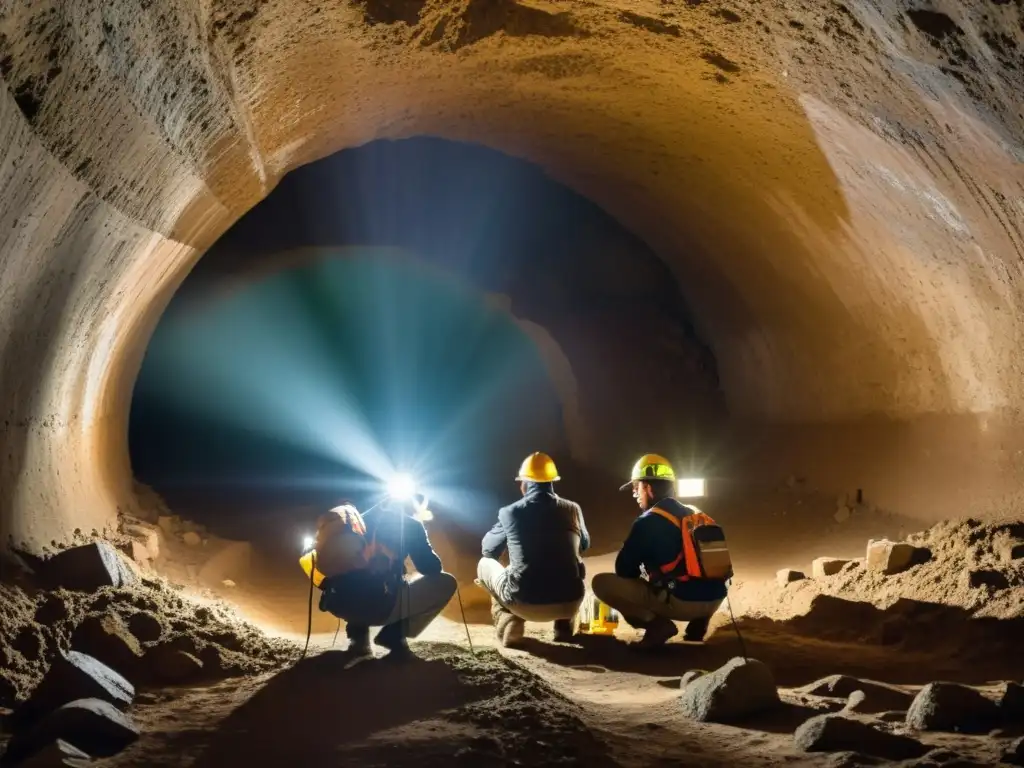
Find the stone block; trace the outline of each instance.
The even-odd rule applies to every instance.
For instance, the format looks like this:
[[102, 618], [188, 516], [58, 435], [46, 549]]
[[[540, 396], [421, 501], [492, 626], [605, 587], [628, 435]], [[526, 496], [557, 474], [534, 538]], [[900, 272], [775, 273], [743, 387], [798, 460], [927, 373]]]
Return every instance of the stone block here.
[[819, 579], [837, 574], [852, 560], [828, 557], [818, 557], [812, 563], [812, 573], [813, 577]]
[[43, 562], [42, 569], [43, 580], [52, 588], [62, 587], [70, 590], [90, 592], [109, 586], [119, 587], [132, 585], [138, 583], [138, 577], [134, 570], [129, 567], [123, 555], [108, 542], [100, 541], [64, 550]]

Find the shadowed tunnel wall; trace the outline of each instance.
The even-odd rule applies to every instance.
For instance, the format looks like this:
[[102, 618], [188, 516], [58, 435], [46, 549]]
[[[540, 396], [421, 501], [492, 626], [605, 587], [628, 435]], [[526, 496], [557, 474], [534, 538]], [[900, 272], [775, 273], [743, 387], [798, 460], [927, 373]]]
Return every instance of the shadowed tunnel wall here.
[[[801, 461], [799, 472], [837, 482], [873, 471], [893, 503], [922, 504], [901, 491], [906, 477], [927, 476], [931, 514], [997, 507], [1016, 497], [1021, 464], [1017, 420], [1023, 397], [1019, 356], [1022, 246], [1021, 73], [1012, 63], [1020, 41], [1020, 9], [1016, 4], [949, 6], [948, 36], [916, 22], [907, 5], [795, 1], [770, 7], [752, 3], [640, 5], [628, 12], [604, 5], [456, 2], [404, 3], [399, 18], [381, 16], [381, 7], [268, 0], [254, 5], [167, 0], [140, 7], [124, 3], [58, 3], [11, 4], [0, 18], [0, 146], [5, 147], [0, 172], [0, 409], [0, 534], [33, 547], [112, 524], [116, 510], [134, 506], [126, 444], [128, 403], [145, 345], [168, 299], [203, 251], [297, 166], [373, 139], [425, 135], [477, 142], [531, 161], [597, 203], [643, 239], [671, 269], [714, 356], [730, 413], [749, 422], [822, 424], [745, 444], [760, 472]], [[830, 423], [868, 418], [902, 420], [899, 426], [879, 426], [852, 452]]]

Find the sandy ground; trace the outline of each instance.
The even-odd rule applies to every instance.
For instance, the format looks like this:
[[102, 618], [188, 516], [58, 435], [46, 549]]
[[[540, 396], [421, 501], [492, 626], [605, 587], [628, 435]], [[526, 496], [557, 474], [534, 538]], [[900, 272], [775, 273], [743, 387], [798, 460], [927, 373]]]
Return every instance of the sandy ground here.
[[[752, 523], [732, 538], [742, 573], [731, 592], [736, 627], [724, 605], [704, 645], [673, 640], [660, 655], [639, 655], [622, 643], [639, 636], [624, 624], [615, 639], [580, 635], [571, 643], [553, 643], [549, 626], [530, 624], [522, 650], [497, 649], [483, 591], [471, 584], [472, 552], [439, 525], [430, 533], [449, 570], [458, 574], [468, 628], [456, 599], [413, 646], [417, 659], [401, 662], [384, 659], [343, 670], [344, 631], [335, 637], [339, 622], [315, 609], [309, 655], [297, 661], [306, 633], [308, 587], [293, 557], [281, 557], [278, 550], [258, 547], [246, 576], [202, 595], [214, 622], [229, 622], [231, 612], [252, 624], [230, 632], [190, 624], [188, 589], [169, 593], [176, 625], [183, 633], [237, 647], [242, 637], [253, 664], [232, 666], [198, 685], [142, 687], [133, 712], [144, 734], [138, 743], [104, 766], [183, 766], [339, 764], [375, 765], [547, 765], [584, 762], [610, 766], [853, 765], [874, 764], [848, 755], [809, 755], [795, 749], [792, 731], [812, 715], [842, 708], [844, 700], [808, 695], [798, 689], [827, 676], [839, 673], [893, 684], [911, 693], [932, 680], [963, 681], [996, 698], [1005, 682], [1022, 678], [1019, 649], [1024, 641], [1024, 560], [1006, 562], [1001, 552], [1020, 527], [967, 521], [937, 525], [910, 539], [933, 550], [933, 561], [892, 577], [873, 574], [856, 561], [826, 580], [807, 579], [781, 588], [771, 577], [777, 567], [806, 568], [817, 554], [862, 558], [867, 535], [897, 534], [909, 522], [867, 507], [835, 518], [836, 499], [812, 499], [789, 488], [762, 497], [743, 517]], [[770, 665], [786, 704], [780, 711], [737, 727], [694, 723], [679, 715], [679, 677], [691, 669], [710, 670], [743, 653]], [[959, 755], [963, 765], [994, 765], [1016, 731], [983, 735], [927, 734], [921, 740]], [[1006, 588], [970, 587], [971, 573], [997, 570], [1007, 578]], [[600, 552], [587, 559], [589, 575], [613, 569], [614, 552]], [[766, 535], [802, 523], [799, 533], [766, 552]], [[602, 540], [616, 544], [613, 531], [625, 528], [602, 517]], [[938, 753], [907, 765], [950, 764], [950, 753]], [[864, 715], [881, 728], [897, 730], [903, 726]], [[256, 627], [269, 638], [258, 641]]]

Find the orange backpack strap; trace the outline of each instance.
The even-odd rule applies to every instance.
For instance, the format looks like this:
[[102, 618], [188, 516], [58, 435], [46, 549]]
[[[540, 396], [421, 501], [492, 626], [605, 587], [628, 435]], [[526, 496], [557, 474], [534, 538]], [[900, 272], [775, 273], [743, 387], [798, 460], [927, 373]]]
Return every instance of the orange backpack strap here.
[[679, 556], [672, 561], [660, 567], [662, 574], [675, 580], [686, 581], [692, 578], [700, 578], [702, 574], [700, 564], [692, 534], [692, 529], [697, 525], [714, 524], [713, 520], [703, 512], [695, 511], [681, 519], [666, 511], [658, 508], [654, 508], [650, 511], [669, 521], [681, 530], [681, 550]]

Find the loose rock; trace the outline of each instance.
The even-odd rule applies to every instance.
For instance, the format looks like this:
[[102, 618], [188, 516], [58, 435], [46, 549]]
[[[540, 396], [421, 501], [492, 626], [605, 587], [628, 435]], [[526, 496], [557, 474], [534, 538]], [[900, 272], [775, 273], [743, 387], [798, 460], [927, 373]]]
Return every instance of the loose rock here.
[[[907, 711], [913, 699], [913, 695], [892, 686], [877, 682], [859, 679], [843, 675], [833, 675], [810, 684], [800, 689], [801, 692], [819, 696], [827, 696], [848, 699], [847, 710], [868, 713], [876, 713], [891, 710]], [[864, 697], [859, 697], [855, 707], [851, 707], [849, 699], [857, 692], [861, 692]]]
[[68, 742], [59, 739], [38, 751], [23, 763], [19, 764], [18, 768], [84, 768], [92, 763], [89, 755]]
[[928, 551], [903, 542], [894, 542], [886, 540], [868, 542], [866, 558], [866, 565], [869, 570], [881, 572], [887, 575], [892, 575], [906, 570], [911, 567], [927, 560], [930, 555]]
[[916, 696], [910, 706], [906, 718], [906, 725], [916, 730], [958, 732], [974, 732], [986, 730], [998, 720], [999, 712], [996, 704], [975, 690], [963, 685], [945, 682], [933, 682], [925, 686]]
[[187, 682], [195, 679], [201, 675], [204, 665], [202, 661], [190, 653], [167, 646], [157, 646], [146, 653], [146, 661], [151, 675], [156, 679], [165, 683], [175, 684]]
[[922, 756], [929, 749], [915, 739], [882, 731], [860, 721], [833, 714], [815, 716], [799, 726], [793, 735], [796, 747], [807, 752], [821, 752], [854, 751], [890, 760], [904, 760]]
[[73, 633], [71, 643], [73, 648], [98, 660], [104, 664], [120, 672], [130, 679], [138, 669], [142, 654], [142, 649], [137, 638], [132, 634], [119, 616], [113, 612], [102, 615], [94, 615], [86, 618]]
[[117, 672], [91, 656], [74, 651], [62, 652], [56, 657], [49, 671], [26, 702], [14, 712], [14, 718], [18, 724], [27, 724], [72, 701], [83, 699], [100, 699], [120, 709], [127, 709], [134, 699], [135, 691], [131, 683]]
[[16, 735], [9, 745], [4, 757], [5, 762], [15, 765], [20, 761], [35, 755], [52, 743], [61, 740], [71, 743], [92, 756], [109, 757], [119, 753], [139, 739], [139, 730], [128, 717], [105, 701], [97, 699], [84, 699], [70, 702], [51, 712], [43, 718], [33, 727]]
[[787, 584], [806, 579], [806, 576], [803, 572], [790, 569], [782, 569], [777, 572], [776, 577], [777, 583], [781, 586], [786, 586]]
[[55, 588], [60, 587], [77, 591], [92, 592], [108, 586], [119, 587], [128, 586], [138, 582], [138, 577], [121, 555], [109, 542], [101, 541], [65, 550], [43, 562], [41, 578], [47, 585]]
[[683, 674], [680, 680], [680, 689], [685, 687], [695, 680], [705, 675], [707, 673], [702, 670], [690, 670]]
[[819, 557], [812, 562], [812, 576], [819, 579], [838, 574], [842, 569], [846, 565], [851, 561], [847, 559], [840, 559], [828, 557]]
[[706, 722], [731, 723], [778, 706], [780, 700], [771, 670], [759, 660], [736, 657], [718, 669], [708, 673], [693, 681], [683, 689], [680, 699], [683, 715], [696, 720]]
[[185, 544], [192, 547], [198, 547], [202, 542], [200, 535], [193, 531], [187, 531], [182, 537]]

